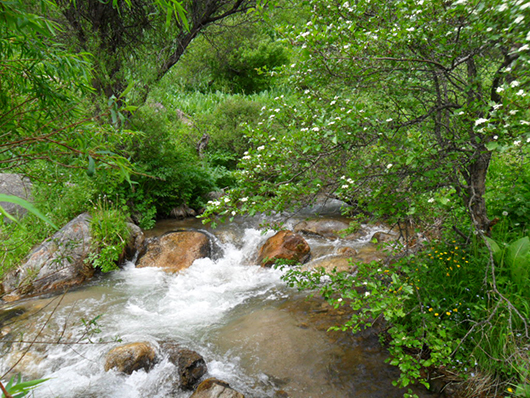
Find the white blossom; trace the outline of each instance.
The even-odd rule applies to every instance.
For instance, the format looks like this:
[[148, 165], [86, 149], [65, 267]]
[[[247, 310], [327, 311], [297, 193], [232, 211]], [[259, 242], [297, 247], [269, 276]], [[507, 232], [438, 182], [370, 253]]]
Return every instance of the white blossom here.
[[390, 163], [390, 164], [387, 165], [386, 168], [389, 169], [394, 165]]
[[261, 146], [260, 146], [256, 149], [259, 151], [266, 149], [265, 148], [265, 146], [263, 145]]
[[520, 82], [516, 80], [515, 80], [511, 82], [510, 85], [512, 88], [516, 87], [520, 85]]
[[488, 119], [482, 118], [480, 118], [475, 121], [475, 126], [477, 126], [484, 123], [488, 122]]

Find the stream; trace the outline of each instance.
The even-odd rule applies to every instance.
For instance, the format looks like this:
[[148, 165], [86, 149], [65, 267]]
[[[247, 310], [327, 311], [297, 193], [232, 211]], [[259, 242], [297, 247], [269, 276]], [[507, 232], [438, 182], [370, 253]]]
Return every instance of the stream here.
[[[327, 332], [330, 327], [348, 318], [345, 309], [335, 310], [324, 301], [289, 287], [281, 279], [282, 271], [253, 265], [252, 261], [258, 249], [274, 231], [263, 232], [258, 229], [259, 219], [240, 219], [211, 230], [219, 250], [215, 259], [205, 258], [196, 260], [191, 267], [177, 274], [169, 274], [158, 268], [135, 268], [134, 262], [128, 262], [122, 270], [100, 275], [87, 284], [62, 296], [27, 299], [0, 308], [0, 374], [5, 373], [18, 359], [30, 344], [10, 343], [15, 340], [31, 341], [44, 324], [39, 342], [55, 341], [60, 344], [34, 344], [14, 369], [28, 378], [49, 378], [35, 390], [35, 398], [108, 397], [116, 398], [165, 397], [188, 398], [192, 393], [174, 389], [177, 376], [174, 365], [165, 357], [149, 372], [137, 371], [129, 376], [114, 371], [104, 372], [105, 353], [120, 343], [112, 341], [118, 337], [124, 342], [148, 341], [157, 346], [164, 341], [176, 342], [201, 354], [206, 359], [208, 374], [204, 377], [215, 377], [225, 381], [248, 398], [282, 397], [301, 398], [333, 397], [380, 398], [402, 397], [404, 392], [391, 384], [399, 376], [397, 369], [385, 363], [386, 351], [381, 347], [376, 331], [368, 330], [356, 335], [346, 332]], [[330, 240], [319, 237], [306, 238], [312, 250], [312, 261], [332, 255], [344, 247], [359, 249], [368, 246], [371, 233], [382, 229], [374, 228], [369, 234], [355, 241]], [[154, 229], [146, 232], [146, 236], [155, 236], [177, 229], [204, 228], [198, 220], [188, 219], [183, 221], [169, 220], [160, 221]], [[82, 344], [66, 344], [82, 337], [87, 330], [84, 324], [97, 317], [98, 334], [91, 335], [91, 344], [85, 339]], [[437, 397], [418, 388], [416, 392], [420, 397]], [[13, 317], [2, 322], [2, 314], [13, 313]]]

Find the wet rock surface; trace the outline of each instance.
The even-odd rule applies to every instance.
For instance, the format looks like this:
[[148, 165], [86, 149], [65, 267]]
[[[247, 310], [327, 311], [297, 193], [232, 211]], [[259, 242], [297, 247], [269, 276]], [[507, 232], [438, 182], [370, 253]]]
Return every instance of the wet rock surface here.
[[91, 239], [89, 227], [90, 217], [86, 212], [68, 223], [59, 231], [31, 252], [26, 262], [16, 270], [6, 276], [3, 283], [4, 295], [2, 299], [6, 301], [14, 301], [26, 296], [30, 296], [62, 290], [82, 283], [94, 276], [94, 268], [85, 261], [91, 250]]
[[193, 390], [198, 384], [200, 380], [207, 372], [207, 368], [206, 363], [203, 357], [195, 351], [182, 347], [175, 343], [164, 342], [161, 346], [162, 349], [169, 357], [170, 362], [176, 366], [179, 377], [178, 387], [185, 390]]
[[192, 394], [191, 398], [245, 398], [244, 395], [230, 388], [229, 384], [223, 381], [213, 378], [209, 378], [201, 383], [197, 388], [195, 392]]
[[162, 268], [169, 272], [177, 272], [187, 268], [197, 259], [211, 256], [211, 252], [209, 239], [205, 234], [194, 231], [180, 231], [178, 232], [170, 232], [158, 238], [153, 238], [148, 241], [146, 252], [140, 257], [136, 266], [139, 268], [146, 267], [155, 267]]
[[153, 367], [156, 356], [156, 350], [154, 346], [147, 342], [138, 342], [122, 345], [114, 348], [107, 353], [104, 368], [106, 372], [113, 369], [126, 374], [131, 374], [135, 371], [142, 369], [148, 371]]
[[267, 240], [265, 244], [260, 248], [258, 255], [257, 264], [264, 266], [272, 266], [276, 261], [281, 259], [301, 263], [307, 262], [310, 256], [310, 248], [307, 242], [299, 235], [287, 230], [279, 232]]
[[136, 253], [141, 251], [144, 245], [145, 241], [145, 236], [141, 228], [136, 225], [132, 223], [127, 223], [127, 227], [130, 233], [128, 241], [120, 260], [122, 261], [125, 259], [130, 260], [134, 257]]

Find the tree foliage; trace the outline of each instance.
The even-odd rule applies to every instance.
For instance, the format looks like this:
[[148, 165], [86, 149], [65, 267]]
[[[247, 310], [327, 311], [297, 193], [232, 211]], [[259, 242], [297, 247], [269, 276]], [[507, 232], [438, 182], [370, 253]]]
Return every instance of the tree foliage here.
[[247, 11], [252, 3], [250, 0], [215, 0], [178, 2], [180, 13], [171, 13], [161, 9], [155, 2], [146, 0], [102, 2], [98, 0], [84, 0], [73, 2], [66, 0], [56, 0], [63, 18], [68, 28], [65, 32], [63, 41], [76, 51], [88, 52], [94, 55], [95, 74], [93, 85], [99, 92], [108, 98], [112, 96], [119, 97], [131, 81], [136, 83], [136, 100], [139, 104], [144, 102], [153, 83], [158, 81], [177, 63], [192, 40], [207, 26], [235, 14]]
[[284, 36], [298, 52], [298, 61], [287, 69], [294, 86], [299, 89], [301, 104], [292, 105], [279, 98], [278, 106], [264, 111], [264, 123], [252, 131], [254, 147], [242, 162], [242, 189], [234, 198], [258, 196], [272, 208], [278, 208], [293, 198], [293, 193], [322, 190], [339, 197], [362, 204], [365, 210], [376, 210], [374, 204], [395, 219], [411, 216], [428, 200], [446, 202], [451, 201], [467, 210], [476, 228], [488, 232], [490, 225], [484, 199], [486, 175], [492, 154], [512, 146], [524, 144], [528, 136], [528, 34], [525, 22], [529, 17], [530, 9], [525, 2], [481, 1], [461, 1], [452, 2], [434, 1], [361, 1], [355, 2], [309, 1], [314, 17], [300, 30], [284, 29]]
[[[128, 134], [120, 128], [119, 112], [114, 101], [110, 100], [101, 114], [95, 116], [83, 100], [90, 91], [91, 70], [85, 53], [73, 54], [66, 52], [54, 39], [58, 28], [56, 24], [25, 9], [21, 2], [2, 2], [0, 9], [0, 19], [4, 22], [0, 27], [0, 125], [2, 129], [0, 137], [0, 166], [3, 170], [12, 169], [29, 173], [28, 165], [37, 160], [57, 163], [65, 167], [88, 167], [93, 173], [96, 159], [112, 169], [119, 169], [125, 176], [130, 166], [126, 160], [112, 152], [113, 143], [127, 141]], [[101, 125], [98, 119], [106, 115], [114, 121], [114, 125]]]

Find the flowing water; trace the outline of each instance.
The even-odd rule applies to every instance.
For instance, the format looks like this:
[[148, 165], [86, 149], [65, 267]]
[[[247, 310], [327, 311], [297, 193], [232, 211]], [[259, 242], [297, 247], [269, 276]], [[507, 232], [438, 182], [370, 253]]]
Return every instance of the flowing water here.
[[[133, 263], [127, 263], [122, 270], [98, 277], [85, 286], [62, 296], [27, 300], [5, 307], [3, 311], [14, 310], [13, 318], [3, 321], [0, 369], [1, 375], [14, 364], [30, 344], [8, 343], [17, 340], [31, 341], [41, 328], [45, 325], [36, 342], [15, 369], [28, 378], [50, 378], [35, 391], [35, 397], [110, 397], [114, 398], [165, 397], [187, 398], [192, 394], [174, 388], [177, 376], [175, 366], [163, 357], [150, 372], [138, 371], [129, 376], [103, 370], [105, 354], [118, 343], [112, 342], [117, 336], [124, 342], [148, 341], [157, 346], [162, 342], [175, 342], [198, 352], [205, 358], [208, 368], [207, 376], [222, 379], [249, 398], [276, 397], [283, 391], [293, 398], [342, 397], [401, 397], [404, 392], [393, 387], [391, 381], [397, 378], [397, 370], [383, 363], [386, 356], [373, 330], [354, 336], [346, 332], [327, 332], [328, 328], [348, 316], [344, 310], [337, 311], [318, 298], [307, 299], [307, 294], [288, 287], [281, 279], [282, 271], [251, 265], [256, 251], [273, 232], [263, 233], [256, 229], [256, 221], [247, 219], [224, 225], [212, 232], [219, 249], [217, 259], [201, 259], [179, 274], [169, 274], [157, 268], [135, 268]], [[314, 258], [334, 254], [345, 242], [316, 238], [308, 239]], [[150, 236], [181, 228], [203, 228], [195, 221], [162, 221], [150, 232]], [[82, 320], [88, 323], [96, 317], [100, 333], [91, 336], [91, 344], [64, 344], [82, 338], [87, 329]], [[363, 239], [347, 243], [348, 247], [362, 247], [368, 243], [369, 234]], [[60, 344], [39, 344], [51, 340]], [[418, 391], [421, 397], [431, 396], [424, 392]]]

